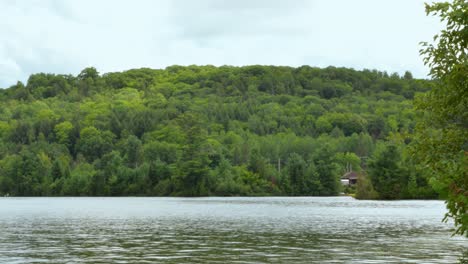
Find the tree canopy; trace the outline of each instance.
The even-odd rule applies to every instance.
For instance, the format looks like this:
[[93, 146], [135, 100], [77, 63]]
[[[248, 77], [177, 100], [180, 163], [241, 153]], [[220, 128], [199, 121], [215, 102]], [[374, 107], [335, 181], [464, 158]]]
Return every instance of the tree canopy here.
[[[412, 198], [429, 198], [435, 195], [422, 173], [412, 173], [417, 166], [407, 161], [407, 152], [416, 124], [412, 101], [415, 95], [428, 91], [435, 83], [431, 81], [416, 79], [406, 72], [404, 76], [371, 70], [358, 71], [351, 69], [331, 67], [322, 69], [306, 66], [296, 68], [275, 66], [216, 67], [209, 66], [171, 66], [164, 69], [135, 69], [123, 72], [101, 74], [94, 68], [84, 69], [78, 76], [40, 73], [31, 75], [26, 84], [20, 82], [0, 92], [0, 194], [21, 195], [162, 195], [189, 196], [220, 195], [337, 195], [341, 192], [340, 177], [351, 167], [382, 193], [379, 197], [385, 199]], [[398, 166], [395, 171], [391, 165], [385, 175], [379, 173], [387, 164], [379, 153], [390, 144], [396, 145], [391, 152], [396, 158], [388, 162]], [[389, 194], [379, 186], [395, 182]]]
[[441, 21], [446, 22], [446, 29], [442, 30], [440, 34], [434, 36], [434, 43], [423, 42], [422, 54], [425, 62], [430, 68], [430, 74], [434, 80], [435, 86], [427, 93], [418, 97], [416, 101], [417, 109], [421, 111], [422, 117], [417, 126], [415, 152], [414, 156], [431, 172], [432, 176], [431, 180], [436, 188], [447, 197], [447, 206], [449, 210], [447, 217], [453, 218], [457, 227], [457, 233], [468, 235], [468, 99], [468, 60], [467, 56], [468, 46], [468, 3], [463, 0], [456, 0], [452, 2], [434, 3], [426, 6], [426, 13], [440, 16]]

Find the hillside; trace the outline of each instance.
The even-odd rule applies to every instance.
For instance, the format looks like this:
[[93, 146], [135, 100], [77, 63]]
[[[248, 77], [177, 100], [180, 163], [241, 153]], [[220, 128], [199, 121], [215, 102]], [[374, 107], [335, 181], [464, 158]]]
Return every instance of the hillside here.
[[[378, 197], [386, 199], [435, 197], [425, 177], [409, 158], [408, 149], [415, 124], [416, 114], [413, 109], [412, 100], [415, 95], [427, 91], [433, 85], [430, 81], [414, 79], [408, 71], [402, 76], [383, 72], [330, 67], [322, 69], [305, 66], [297, 68], [269, 66], [222, 67], [206, 66], [172, 66], [162, 70], [139, 69], [101, 75], [93, 68], [86, 68], [77, 76], [38, 73], [30, 76], [26, 85], [20, 83], [0, 91], [0, 194], [41, 196], [50, 195], [166, 195], [189, 196], [220, 195], [337, 195], [341, 190], [339, 178], [350, 168], [371, 179], [361, 181], [372, 185]], [[372, 186], [358, 186], [359, 191], [369, 191]]]

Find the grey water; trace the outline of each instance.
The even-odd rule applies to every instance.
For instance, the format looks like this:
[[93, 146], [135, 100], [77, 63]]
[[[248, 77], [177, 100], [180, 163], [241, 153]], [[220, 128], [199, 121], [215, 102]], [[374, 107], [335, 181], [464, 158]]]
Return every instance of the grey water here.
[[0, 198], [0, 263], [455, 263], [468, 246], [468, 239], [451, 235], [452, 224], [440, 222], [446, 211], [443, 201], [359, 201], [349, 197], [299, 197], [175, 198]]

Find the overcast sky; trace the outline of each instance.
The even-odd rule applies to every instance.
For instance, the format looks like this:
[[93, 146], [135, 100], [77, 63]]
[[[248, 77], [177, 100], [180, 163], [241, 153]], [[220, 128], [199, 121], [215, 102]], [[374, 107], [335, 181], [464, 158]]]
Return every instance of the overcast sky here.
[[420, 41], [429, 41], [442, 27], [437, 18], [425, 16], [423, 0], [340, 0], [182, 0], [132, 0], [126, 1], [104, 0], [47, 0], [27, 1], [1, 0], [0, 8], [0, 87], [8, 87], [18, 80], [25, 81], [30, 74], [40, 72], [78, 74], [84, 67], [95, 66], [101, 73], [142, 67], [161, 68], [174, 64], [183, 65], [246, 65], [255, 64], [299, 66], [306, 65], [325, 67], [329, 65], [351, 67], [357, 69], [368, 68], [402, 73], [408, 69], [417, 77], [426, 77], [427, 71], [418, 52]]

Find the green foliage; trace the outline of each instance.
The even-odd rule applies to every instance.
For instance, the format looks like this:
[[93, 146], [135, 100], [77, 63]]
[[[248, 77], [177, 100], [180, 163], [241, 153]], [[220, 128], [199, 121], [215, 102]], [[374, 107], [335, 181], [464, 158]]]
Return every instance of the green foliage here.
[[433, 188], [429, 185], [429, 178], [425, 169], [419, 164], [414, 163], [409, 154], [409, 148], [405, 145], [404, 140], [397, 137], [390, 142], [380, 143], [367, 163], [367, 167], [366, 174], [359, 174], [356, 197], [360, 199], [371, 199], [376, 197], [382, 199], [436, 199], [437, 195]]
[[105, 132], [99, 130], [94, 127], [85, 127], [80, 132], [80, 137], [79, 141], [77, 145], [78, 152], [84, 155], [89, 161], [93, 161], [112, 149], [113, 142], [112, 141], [115, 136], [112, 132], [108, 131], [103, 131]]
[[359, 174], [357, 182], [355, 197], [355, 198], [360, 199], [377, 199], [379, 198], [379, 194], [374, 190], [372, 183], [367, 175], [363, 174]]
[[67, 120], [56, 125], [54, 129], [55, 134], [57, 143], [65, 145], [68, 147], [71, 143], [71, 133], [73, 129], [73, 124]]
[[315, 167], [321, 187], [318, 194], [321, 195], [325, 195], [329, 196], [334, 195], [338, 195], [340, 190], [340, 180], [339, 165], [335, 162], [334, 154], [330, 145], [325, 143], [318, 151], [318, 152], [314, 158]]
[[94, 168], [91, 164], [82, 161], [79, 165], [74, 168], [69, 177], [64, 177], [64, 180], [62, 192], [63, 195], [74, 196], [79, 196], [88, 195], [90, 192], [93, 177], [95, 176], [96, 172]]
[[339, 164], [341, 171], [343, 174], [349, 170], [357, 171], [357, 172], [361, 171], [361, 164], [362, 162], [359, 156], [352, 152], [348, 152], [344, 153], [342, 152], [338, 152], [335, 156], [335, 161]]
[[380, 198], [385, 199], [399, 199], [403, 189], [402, 177], [405, 173], [403, 170], [401, 163], [401, 156], [400, 152], [395, 145], [385, 145], [374, 154], [368, 165], [368, 172], [373, 186], [379, 195]]
[[306, 178], [306, 164], [302, 157], [296, 153], [292, 153], [289, 158], [286, 169], [289, 180], [289, 183], [291, 187], [290, 194], [293, 195], [305, 195], [308, 193], [306, 192], [307, 186], [305, 176]]
[[465, 0], [455, 0], [451, 2], [432, 3], [426, 6], [426, 13], [439, 16], [447, 27], [434, 37], [434, 44], [423, 42], [423, 48], [420, 53], [424, 56], [424, 63], [430, 67], [430, 74], [434, 79], [435, 85], [429, 92], [417, 98], [416, 107], [421, 112], [421, 118], [417, 126], [414, 154], [415, 161], [424, 165], [431, 174], [431, 183], [447, 200], [447, 207], [449, 211], [446, 216], [453, 219], [457, 228], [456, 233], [468, 235], [468, 125], [468, 57], [467, 53], [468, 41], [468, 6]]
[[[157, 195], [191, 196], [214, 195], [337, 195], [341, 192], [340, 177], [351, 168], [355, 171], [365, 171], [367, 157], [372, 156], [377, 145], [394, 138], [410, 137], [415, 124], [411, 101], [412, 95], [428, 90], [433, 83], [425, 80], [416, 80], [406, 73], [404, 77], [371, 70], [357, 71], [350, 69], [330, 67], [322, 69], [305, 66], [298, 68], [253, 65], [244, 67], [185, 66], [172, 66], [162, 70], [138, 69], [101, 75], [93, 68], [86, 68], [77, 76], [46, 74], [32, 74], [26, 85], [19, 83], [0, 92], [0, 194], [23, 195]], [[402, 198], [423, 198], [429, 196], [423, 172], [415, 170], [413, 174], [404, 174]], [[401, 168], [415, 166], [406, 161], [406, 141], [398, 146]]]

